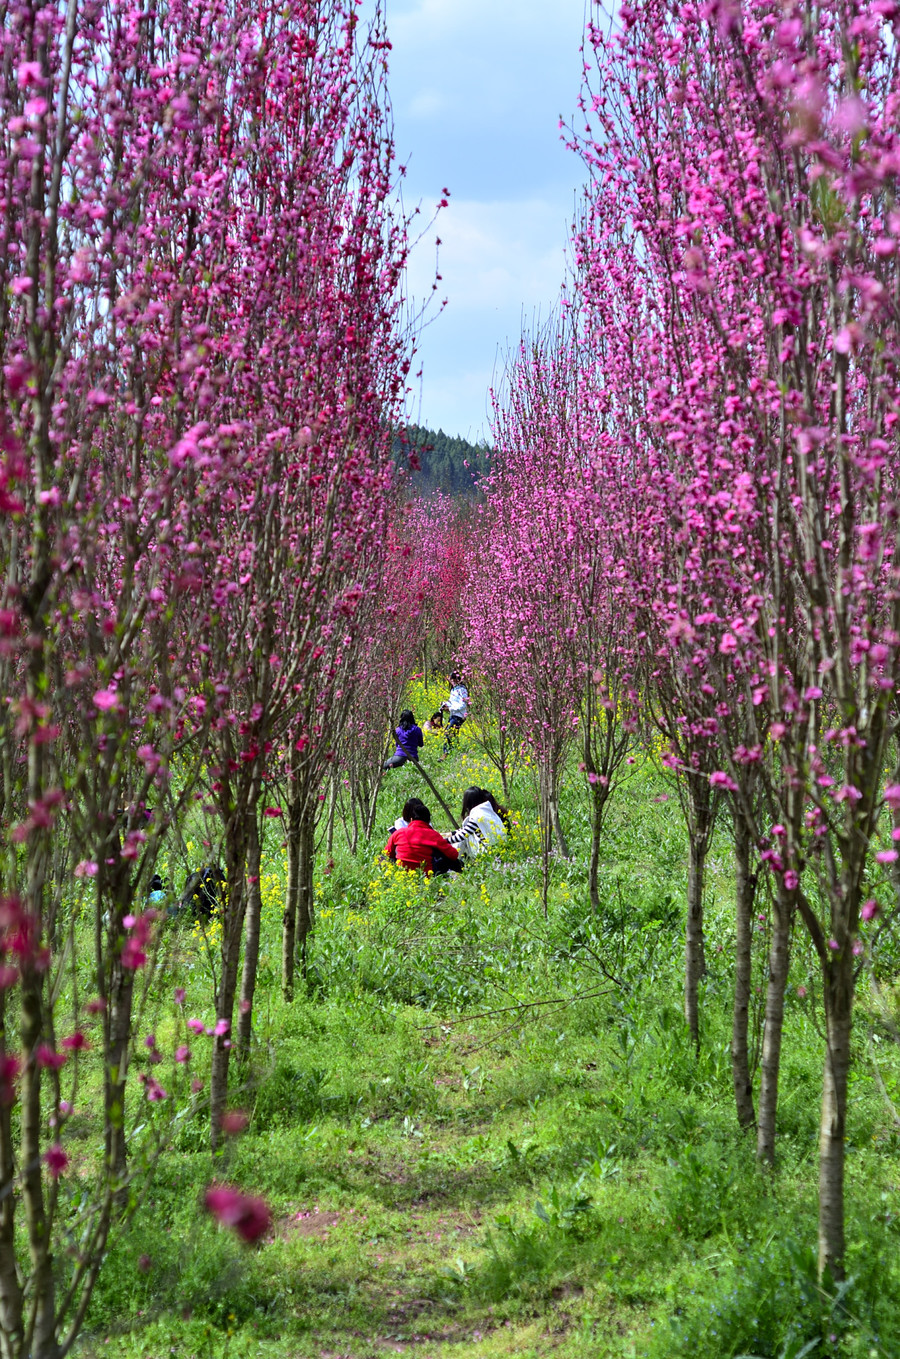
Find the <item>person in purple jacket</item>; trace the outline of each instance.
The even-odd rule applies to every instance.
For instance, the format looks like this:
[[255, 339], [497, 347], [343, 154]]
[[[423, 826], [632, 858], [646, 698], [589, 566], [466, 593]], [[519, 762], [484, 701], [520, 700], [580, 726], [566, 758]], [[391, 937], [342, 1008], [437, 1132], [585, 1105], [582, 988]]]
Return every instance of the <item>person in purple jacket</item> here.
[[395, 753], [384, 763], [383, 769], [399, 768], [409, 761], [418, 763], [418, 751], [425, 744], [422, 730], [416, 723], [413, 713], [408, 709], [400, 713], [395, 733], [397, 745]]

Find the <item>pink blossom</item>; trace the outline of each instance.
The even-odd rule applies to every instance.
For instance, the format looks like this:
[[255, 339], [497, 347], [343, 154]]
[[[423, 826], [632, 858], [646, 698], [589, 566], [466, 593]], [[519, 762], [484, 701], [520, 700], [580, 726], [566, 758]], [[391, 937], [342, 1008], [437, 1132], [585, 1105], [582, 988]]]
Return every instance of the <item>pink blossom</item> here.
[[60, 1144], [56, 1143], [45, 1151], [42, 1158], [52, 1178], [57, 1179], [67, 1168], [70, 1163], [70, 1158]]
[[223, 1132], [229, 1136], [235, 1136], [245, 1131], [249, 1123], [249, 1117], [245, 1112], [236, 1110], [224, 1113], [221, 1118], [221, 1127]]
[[74, 877], [79, 878], [92, 877], [96, 876], [98, 870], [98, 866], [96, 862], [92, 860], [82, 860], [74, 867]]
[[175, 1055], [175, 1061], [181, 1064], [190, 1062], [192, 1054], [190, 1048], [186, 1045], [180, 1045], [176, 1048]]
[[839, 331], [834, 340], [834, 348], [840, 354], [848, 354], [859, 347], [863, 340], [863, 330], [857, 323], [850, 323]]
[[207, 1210], [222, 1224], [231, 1228], [247, 1243], [255, 1242], [269, 1230], [271, 1223], [271, 1214], [263, 1199], [247, 1196], [232, 1187], [209, 1187], [205, 1196]]
[[119, 700], [115, 691], [107, 689], [98, 691], [94, 694], [93, 699], [95, 706], [101, 711], [109, 711], [116, 708], [119, 704]]
[[222, 1036], [227, 1035], [230, 1031], [231, 1026], [230, 1021], [224, 1018], [220, 1018], [216, 1023], [213, 1031], [215, 1036]]
[[11, 1053], [0, 1054], [0, 1106], [9, 1107], [15, 1100], [15, 1082], [19, 1075], [21, 1068], [21, 1063], [19, 1058]]
[[863, 905], [860, 912], [861, 918], [864, 921], [869, 922], [876, 918], [880, 911], [880, 907], [878, 903], [875, 899], [869, 898]]
[[35, 1061], [39, 1067], [57, 1070], [63, 1066], [67, 1059], [66, 1054], [56, 1051], [47, 1044], [40, 1044], [35, 1050]]
[[43, 74], [42, 67], [39, 61], [30, 60], [20, 62], [16, 72], [19, 85], [22, 89], [46, 86], [47, 81]]
[[187, 1020], [187, 1027], [193, 1032], [199, 1034], [204, 1032], [204, 1025], [202, 1021], [193, 1017]]

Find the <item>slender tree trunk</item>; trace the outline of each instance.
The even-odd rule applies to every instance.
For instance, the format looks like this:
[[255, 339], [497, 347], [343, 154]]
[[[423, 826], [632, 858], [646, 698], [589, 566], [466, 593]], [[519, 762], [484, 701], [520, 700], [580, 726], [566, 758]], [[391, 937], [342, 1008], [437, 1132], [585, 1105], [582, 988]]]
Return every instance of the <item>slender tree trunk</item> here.
[[285, 1001], [292, 1001], [294, 993], [294, 972], [297, 910], [300, 876], [300, 852], [302, 804], [298, 790], [292, 790], [288, 810], [288, 852], [285, 906], [283, 919], [282, 954], [282, 990]]
[[598, 782], [590, 786], [592, 803], [591, 810], [591, 846], [589, 864], [589, 888], [591, 907], [594, 914], [600, 915], [599, 868], [600, 849], [605, 806], [609, 790]]
[[330, 791], [327, 828], [326, 851], [329, 857], [333, 854], [334, 830], [337, 802], [338, 774], [336, 770], [333, 775]]
[[702, 900], [706, 851], [705, 846], [692, 839], [690, 855], [687, 903], [684, 1002], [685, 1016], [694, 1046], [699, 1051], [700, 1044], [699, 1001], [699, 984], [705, 968], [703, 925], [703, 904]]
[[380, 777], [376, 777], [373, 791], [370, 800], [366, 818], [365, 837], [370, 841], [374, 833], [381, 782]]
[[499, 751], [500, 765], [500, 774], [504, 798], [504, 802], [508, 804], [509, 798], [509, 779], [507, 765], [507, 758], [505, 737], [501, 734]]
[[34, 1053], [44, 1037], [41, 994], [42, 978], [29, 963], [22, 968], [21, 1001], [21, 1035], [24, 1065], [21, 1081], [21, 1130], [22, 1190], [27, 1228], [30, 1260], [30, 1322], [34, 1319], [30, 1346], [25, 1345], [30, 1359], [56, 1359], [58, 1352], [55, 1330], [55, 1292], [53, 1258], [50, 1250], [49, 1225], [43, 1187], [41, 1163], [41, 1073]]
[[[0, 1359], [17, 1359], [23, 1348], [23, 1323], [22, 1292], [18, 1277], [15, 1246], [15, 1220], [16, 1198], [13, 1191], [15, 1168], [11, 1102], [4, 1100], [0, 1102]], [[0, 992], [0, 1063], [9, 1055], [6, 1036], [6, 989]]]
[[226, 827], [226, 894], [222, 912], [222, 936], [220, 988], [216, 1000], [217, 1029], [221, 1023], [225, 1030], [214, 1035], [210, 1081], [210, 1139], [212, 1151], [216, 1150], [220, 1142], [222, 1117], [226, 1110], [234, 1009], [245, 902], [245, 877], [249, 820], [256, 818], [257, 810], [254, 799], [251, 806], [242, 805]]
[[791, 922], [795, 905], [794, 895], [779, 888], [773, 910], [772, 936], [770, 945], [757, 1127], [757, 1154], [760, 1160], [773, 1164], [775, 1157], [776, 1118], [784, 1010], [784, 997], [789, 967], [789, 947]]
[[255, 815], [250, 821], [247, 858], [245, 939], [237, 1034], [237, 1047], [242, 1058], [249, 1056], [252, 1034], [252, 1015], [259, 954], [261, 915], [261, 845], [258, 821]]
[[542, 903], [544, 918], [548, 919], [549, 909], [548, 904], [550, 861], [552, 828], [550, 819], [548, 779], [543, 769], [539, 781], [540, 811], [541, 851], [542, 859]]
[[549, 810], [551, 823], [558, 850], [561, 856], [569, 860], [571, 856], [560, 818], [559, 789], [555, 771], [551, 776], [549, 791]]
[[854, 988], [852, 958], [848, 943], [841, 953], [828, 963], [825, 976], [824, 995], [827, 1044], [824, 1067], [819, 1147], [819, 1198], [818, 1267], [820, 1279], [827, 1269], [835, 1280], [844, 1279], [844, 1180], [847, 1097]]
[[350, 853], [355, 856], [357, 852], [359, 839], [359, 815], [362, 805], [361, 795], [358, 772], [354, 772], [351, 776], [352, 780], [351, 791], [351, 806], [353, 825], [353, 832], [350, 841]]
[[736, 905], [736, 944], [735, 977], [731, 1050], [733, 1082], [738, 1122], [744, 1129], [755, 1125], [752, 1084], [749, 1067], [748, 1038], [752, 951], [752, 916], [757, 878], [751, 873], [751, 837], [745, 822], [736, 807], [735, 814]]
[[[124, 1207], [128, 1193], [124, 1187], [127, 1171], [127, 1144], [125, 1132], [125, 1105], [135, 977], [135, 971], [122, 965], [120, 942], [124, 934], [124, 918], [133, 908], [130, 878], [120, 870], [123, 861], [119, 860], [110, 870], [114, 877], [106, 879], [106, 890], [97, 893], [97, 908], [101, 913], [106, 902], [111, 922], [106, 932], [107, 942], [108, 988], [105, 994], [106, 1010], [104, 1015], [106, 1054], [104, 1067], [105, 1149], [108, 1171], [114, 1183], [118, 1183], [117, 1202]], [[119, 856], [119, 837], [117, 832], [109, 837], [111, 853]]]
[[703, 914], [703, 895], [705, 870], [713, 819], [712, 801], [708, 781], [702, 777], [693, 777], [690, 784], [689, 857], [686, 928], [684, 1010], [692, 1042], [698, 1051], [700, 1046], [699, 984], [706, 971]]
[[296, 948], [304, 982], [307, 976], [308, 941], [314, 927], [314, 874], [315, 852], [315, 822], [312, 807], [308, 806], [304, 814], [301, 829], [299, 851], [296, 936]]
[[[41, 1070], [36, 1059], [36, 1050], [45, 1037], [43, 999], [44, 973], [38, 971], [29, 957], [21, 963], [20, 1036], [23, 1065], [20, 1088], [21, 1113], [20, 1119], [21, 1193], [24, 1204], [30, 1262], [29, 1294], [25, 1324], [25, 1350], [30, 1359], [57, 1359], [59, 1347], [56, 1340], [54, 1263], [50, 1248], [50, 1228], [43, 1184], [41, 1156], [42, 1111], [41, 1106]], [[45, 886], [49, 870], [50, 846], [47, 830], [34, 834], [28, 847], [26, 875], [26, 903], [35, 927], [35, 949], [40, 947], [43, 935]], [[27, 783], [29, 800], [36, 803], [45, 791], [44, 747], [33, 742], [29, 743]], [[45, 667], [43, 647], [36, 647], [29, 663], [28, 697], [38, 702]]]
[[[127, 1171], [127, 1149], [125, 1133], [125, 1099], [134, 984], [134, 970], [123, 968], [118, 950], [114, 944], [107, 1005], [107, 1054], [104, 1071], [105, 1079], [105, 1146], [108, 1169], [113, 1179], [123, 1186]], [[116, 913], [120, 921], [126, 912], [120, 914], [117, 906]]]

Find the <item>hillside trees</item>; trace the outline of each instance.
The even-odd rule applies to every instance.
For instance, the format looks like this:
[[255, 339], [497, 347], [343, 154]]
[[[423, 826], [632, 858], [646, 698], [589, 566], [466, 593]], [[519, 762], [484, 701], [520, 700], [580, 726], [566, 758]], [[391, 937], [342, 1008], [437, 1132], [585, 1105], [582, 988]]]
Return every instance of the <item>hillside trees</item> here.
[[[752, 746], [719, 741], [722, 767], [710, 777], [715, 786], [739, 790], [738, 766], [757, 764], [778, 820], [759, 826], [742, 799], [761, 856], [776, 877], [782, 936], [796, 907], [821, 961], [827, 1031], [820, 1140], [820, 1269], [839, 1275], [844, 1262], [843, 1167], [849, 1044], [863, 898], [895, 851], [877, 847], [876, 831], [893, 731], [893, 696], [897, 679], [896, 500], [896, 154], [897, 72], [886, 8], [853, 3], [813, 12], [798, 6], [775, 16], [763, 7], [713, 8], [701, 23], [694, 11], [650, 3], [623, 11], [624, 33], [608, 42], [596, 28], [590, 34], [602, 76], [588, 102], [602, 134], [583, 143], [598, 189], [582, 259], [586, 293], [598, 301], [597, 253], [617, 256], [619, 277], [643, 320], [640, 367], [648, 374], [643, 424], [659, 454], [654, 471], [681, 489], [684, 532], [697, 505], [706, 544], [692, 560], [708, 603], [685, 619], [711, 700], [731, 711], [739, 699], [766, 712], [769, 723]], [[705, 663], [714, 654], [732, 661], [728, 669]], [[734, 518], [744, 519], [745, 534], [735, 542]], [[614, 388], [621, 376], [606, 371], [603, 383]]]
[[[260, 13], [170, 3], [151, 14], [117, 3], [104, 10], [74, 2], [63, 12], [21, 3], [8, 12], [0, 126], [3, 237], [0, 341], [3, 350], [2, 545], [2, 793], [3, 985], [0, 989], [0, 1300], [3, 1355], [60, 1356], [74, 1343], [127, 1181], [127, 1103], [134, 1099], [132, 985], [148, 954], [154, 914], [139, 909], [164, 832], [197, 795], [221, 817], [227, 879], [211, 1105], [214, 1143], [225, 1098], [248, 844], [269, 755], [301, 711], [307, 740], [326, 762], [331, 741], [321, 717], [346, 671], [357, 601], [377, 578], [388, 447], [380, 434], [401, 396], [407, 360], [397, 292], [406, 238], [389, 205], [393, 155], [383, 96], [385, 38], [379, 24], [360, 34], [353, 6], [303, 4]], [[73, 876], [94, 888], [94, 973], [105, 1076], [105, 1156], [70, 1264], [53, 1257], [65, 1219], [56, 1185], [68, 1157], [50, 1145], [40, 1111], [62, 1059], [56, 1037], [62, 964], [75, 944], [67, 884]], [[78, 988], [73, 990], [72, 1051], [83, 1041]], [[146, 1100], [166, 1098], [158, 1081], [143, 1079]]]

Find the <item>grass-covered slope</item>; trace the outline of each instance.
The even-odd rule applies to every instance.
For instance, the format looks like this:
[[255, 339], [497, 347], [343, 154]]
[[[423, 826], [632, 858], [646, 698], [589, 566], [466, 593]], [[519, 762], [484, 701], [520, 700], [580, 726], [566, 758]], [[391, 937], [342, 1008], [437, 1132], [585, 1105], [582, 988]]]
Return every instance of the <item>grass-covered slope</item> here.
[[[822, 1046], [813, 999], [814, 964], [798, 934], [788, 1001], [777, 1171], [762, 1175], [734, 1116], [729, 1055], [732, 948], [730, 854], [724, 826], [712, 854], [707, 896], [709, 969], [703, 992], [703, 1050], [698, 1060], [688, 1044], [680, 1007], [685, 838], [674, 795], [649, 765], [639, 765], [614, 807], [604, 848], [604, 911], [592, 921], [586, 899], [587, 810], [574, 783], [565, 818], [575, 858], [553, 861], [548, 918], [543, 917], [533, 791], [527, 766], [513, 781], [514, 831], [504, 852], [441, 884], [380, 868], [374, 858], [383, 838], [352, 860], [338, 826], [329, 868], [323, 848], [317, 875], [317, 924], [308, 997], [283, 1005], [278, 974], [284, 855], [273, 832], [266, 855], [264, 944], [255, 1055], [234, 1104], [250, 1114], [249, 1127], [211, 1167], [202, 1105], [184, 1121], [132, 1226], [116, 1243], [97, 1288], [83, 1355], [318, 1359], [340, 1356], [654, 1356], [900, 1356], [900, 1134], [871, 1068], [875, 1059], [888, 1092], [897, 1090], [900, 1056], [887, 1040], [872, 1044], [865, 989], [857, 1026], [849, 1156], [850, 1284], [841, 1292], [815, 1286], [815, 1157]], [[199, 1210], [203, 1189], [216, 1176], [268, 1198], [275, 1228], [257, 1247], [246, 1249]], [[173, 962], [164, 984], [187, 986], [186, 1012], [208, 1020], [212, 1013], [204, 940], [187, 926], [175, 925]], [[496, 788], [469, 725], [452, 760], [437, 764], [438, 738], [427, 737], [425, 762], [452, 806], [470, 781]], [[413, 769], [392, 774], [378, 823], [385, 828], [419, 782]], [[754, 984], [763, 981], [764, 919]], [[437, 695], [414, 694], [422, 711]]]

